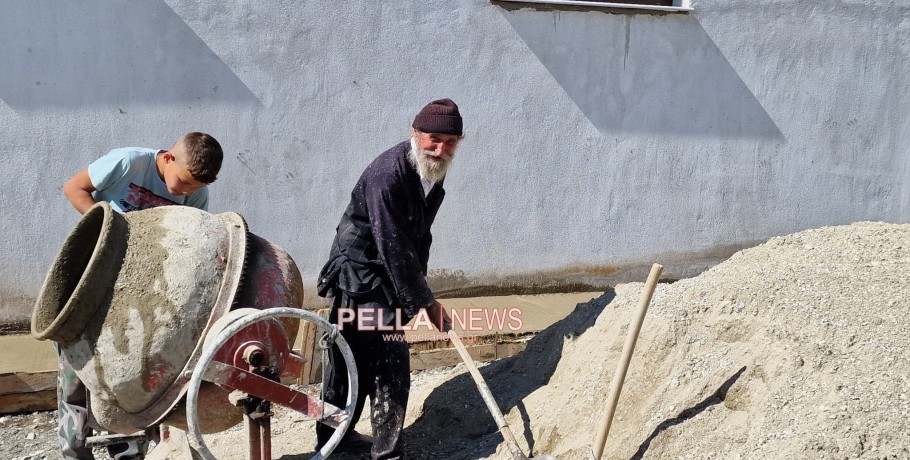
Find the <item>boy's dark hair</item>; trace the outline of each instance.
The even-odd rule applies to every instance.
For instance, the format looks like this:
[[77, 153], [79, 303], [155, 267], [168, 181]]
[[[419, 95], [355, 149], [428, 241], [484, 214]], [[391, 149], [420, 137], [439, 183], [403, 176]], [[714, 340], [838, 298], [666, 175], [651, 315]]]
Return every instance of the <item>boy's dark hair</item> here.
[[221, 147], [217, 140], [209, 134], [198, 132], [186, 133], [182, 138], [183, 145], [186, 155], [186, 168], [196, 180], [206, 183], [211, 183], [215, 181], [222, 165], [223, 157], [223, 152]]

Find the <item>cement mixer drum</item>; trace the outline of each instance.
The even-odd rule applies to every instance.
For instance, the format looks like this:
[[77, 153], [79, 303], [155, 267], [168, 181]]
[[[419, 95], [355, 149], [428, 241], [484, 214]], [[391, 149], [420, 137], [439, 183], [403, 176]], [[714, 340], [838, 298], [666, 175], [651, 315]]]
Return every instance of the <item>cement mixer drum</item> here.
[[[250, 458], [270, 458], [269, 404], [280, 404], [336, 429], [334, 434], [313, 458], [320, 459], [330, 454], [351, 422], [357, 399], [357, 371], [351, 350], [332, 324], [301, 308], [303, 297], [301, 276], [291, 257], [281, 248], [249, 232], [242, 217], [232, 212], [215, 215], [189, 207], [169, 206], [119, 215], [103, 202], [90, 207], [66, 240], [46, 279], [32, 317], [32, 333], [36, 338], [57, 341], [62, 354], [91, 393], [89, 409], [102, 428], [127, 435], [163, 424], [187, 428], [193, 455], [167, 453], [175, 444], [163, 437], [155, 450], [166, 458], [212, 458], [201, 434], [223, 430], [245, 419], [250, 427]], [[348, 392], [345, 407], [336, 407], [282, 382], [281, 378], [299, 374], [303, 363], [312, 358], [297, 354], [290, 348], [301, 321], [309, 321], [321, 332], [326, 349], [338, 347], [348, 372]]]
[[[248, 232], [243, 218], [235, 213], [214, 214], [184, 206], [167, 206], [120, 215], [102, 201], [86, 212], [66, 241], [46, 279], [31, 319], [33, 336], [57, 341], [63, 354], [91, 393], [91, 409], [98, 422], [108, 429], [126, 434], [149, 427], [167, 415], [183, 396], [190, 371], [202, 350], [202, 341], [209, 327], [241, 300], [253, 308], [301, 307], [303, 290], [299, 272], [290, 257], [278, 247]], [[269, 286], [260, 296], [256, 284]], [[244, 292], [241, 286], [248, 283], [255, 288]], [[239, 422], [242, 413], [233, 418]], [[286, 332], [293, 337], [294, 329]]]

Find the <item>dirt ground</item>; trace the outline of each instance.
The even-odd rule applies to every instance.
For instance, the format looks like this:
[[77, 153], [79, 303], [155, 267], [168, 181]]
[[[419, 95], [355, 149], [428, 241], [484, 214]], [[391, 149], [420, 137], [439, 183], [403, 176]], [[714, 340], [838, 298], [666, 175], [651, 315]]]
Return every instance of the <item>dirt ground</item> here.
[[[867, 222], [805, 231], [777, 238], [743, 251], [697, 277], [658, 286], [640, 336], [603, 458], [617, 459], [682, 458], [707, 459], [905, 459], [910, 458], [910, 302], [910, 226]], [[532, 339], [524, 353], [483, 366], [481, 370], [525, 452], [552, 454], [561, 459], [587, 459], [629, 324], [634, 316], [642, 283], [623, 284], [588, 302]], [[413, 459], [510, 458], [501, 437], [463, 365], [414, 374], [405, 433], [406, 450]], [[0, 419], [0, 458], [56, 458], [50, 414], [32, 414]], [[304, 459], [312, 453], [313, 424], [281, 411], [273, 423], [275, 459]], [[210, 446], [222, 459], [243, 459], [243, 434], [236, 430], [208, 437]], [[369, 435], [368, 423], [362, 419], [357, 431]], [[364, 454], [338, 454], [341, 459], [366, 458]]]

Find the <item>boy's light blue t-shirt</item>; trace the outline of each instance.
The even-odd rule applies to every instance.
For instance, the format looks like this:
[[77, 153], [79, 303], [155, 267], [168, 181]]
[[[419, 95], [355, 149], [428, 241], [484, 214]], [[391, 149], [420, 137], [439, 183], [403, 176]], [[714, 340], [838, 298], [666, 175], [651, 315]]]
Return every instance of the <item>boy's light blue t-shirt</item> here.
[[121, 213], [167, 205], [184, 205], [206, 210], [208, 206], [208, 187], [203, 187], [189, 196], [176, 196], [169, 193], [165, 183], [159, 175], [156, 166], [156, 156], [160, 150], [144, 148], [129, 147], [114, 149], [88, 166], [88, 175], [96, 190], [93, 195], [96, 201], [108, 201], [114, 210]]

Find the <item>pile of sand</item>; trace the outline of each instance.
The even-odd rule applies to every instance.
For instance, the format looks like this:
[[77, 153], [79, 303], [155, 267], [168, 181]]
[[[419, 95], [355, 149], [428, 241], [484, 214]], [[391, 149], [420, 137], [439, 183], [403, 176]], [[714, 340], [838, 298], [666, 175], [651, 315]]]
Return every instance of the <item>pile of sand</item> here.
[[[910, 458], [910, 299], [910, 225], [859, 223], [852, 225], [817, 229], [777, 238], [741, 252], [698, 277], [658, 287], [642, 330], [603, 457], [609, 458]], [[535, 338], [521, 355], [485, 366], [482, 371], [517, 437], [536, 453], [555, 455], [562, 459], [589, 459], [590, 448], [628, 327], [634, 315], [643, 284], [626, 284], [585, 305]], [[437, 458], [508, 458], [508, 451], [462, 365], [439, 378], [441, 385], [412, 392], [410, 424], [406, 431], [410, 445]]]

